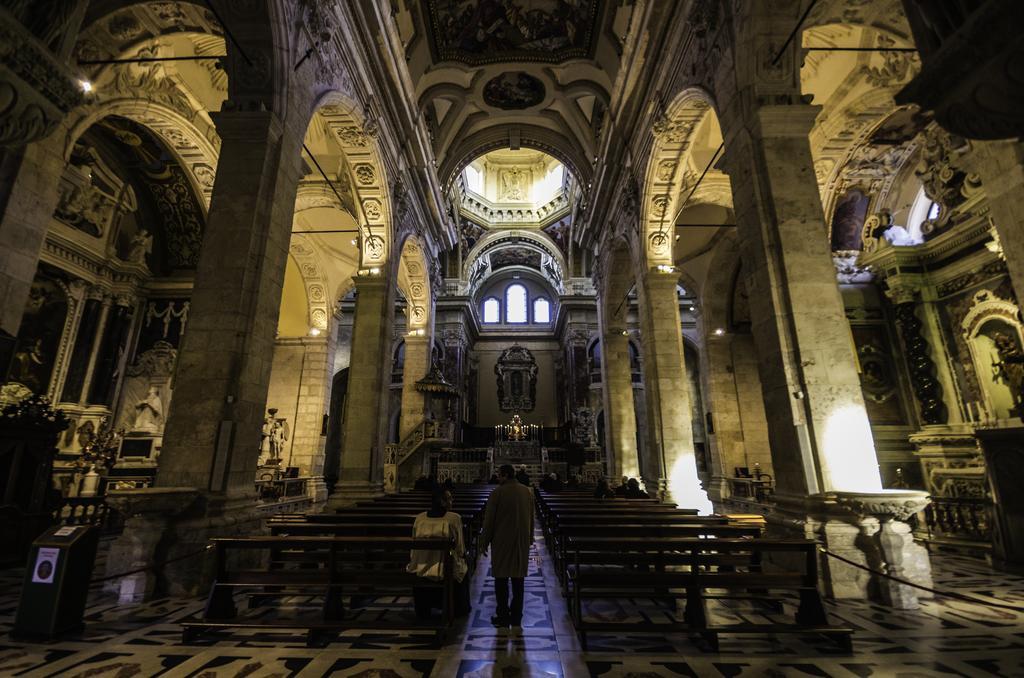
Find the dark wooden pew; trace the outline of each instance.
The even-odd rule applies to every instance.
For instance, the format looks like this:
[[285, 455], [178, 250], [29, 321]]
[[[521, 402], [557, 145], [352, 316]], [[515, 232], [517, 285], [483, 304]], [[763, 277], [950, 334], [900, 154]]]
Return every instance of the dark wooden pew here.
[[[650, 537], [569, 537], [567, 547], [571, 561], [567, 571], [571, 601], [571, 615], [585, 651], [588, 632], [644, 631], [661, 632], [666, 629], [697, 633], [717, 652], [719, 635], [723, 633], [814, 633], [826, 635], [850, 651], [852, 628], [830, 624], [819, 593], [816, 544], [809, 540], [743, 539], [706, 539]], [[671, 593], [686, 600], [683, 621], [670, 624], [624, 622], [599, 622], [584, 617], [582, 605], [583, 598], [662, 597]], [[799, 605], [793, 622], [716, 624], [708, 618], [706, 600], [717, 598], [764, 600], [768, 591], [781, 589], [798, 593]], [[767, 567], [771, 553], [790, 557], [780, 560], [793, 565]], [[629, 564], [616, 562], [627, 552]], [[707, 593], [719, 589], [727, 590], [727, 595]]]
[[[204, 632], [242, 628], [307, 629], [307, 644], [320, 646], [334, 634], [346, 629], [432, 630], [439, 647], [453, 622], [451, 543], [445, 540], [415, 540], [410, 537], [299, 537], [274, 536], [215, 539], [215, 577], [201, 619], [183, 621], [183, 642], [189, 642]], [[443, 607], [440, 618], [412, 621], [401, 618], [369, 618], [356, 612], [348, 614], [343, 604], [343, 595], [364, 595], [370, 590], [374, 597], [389, 594], [410, 597], [414, 587], [441, 588]], [[264, 616], [239, 616], [234, 597], [238, 591], [249, 591], [261, 602], [288, 595], [315, 596], [323, 601], [316, 616], [269, 620]], [[445, 551], [444, 578], [440, 581], [429, 580], [404, 571], [411, 551], [420, 549]], [[270, 568], [246, 569], [230, 565], [233, 554], [263, 552]], [[273, 562], [276, 554], [302, 554], [301, 563]]]

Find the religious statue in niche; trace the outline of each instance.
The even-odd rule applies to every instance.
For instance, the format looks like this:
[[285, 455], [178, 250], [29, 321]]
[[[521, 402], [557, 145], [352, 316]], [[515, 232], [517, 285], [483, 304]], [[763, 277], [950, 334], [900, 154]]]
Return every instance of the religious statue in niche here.
[[285, 444], [289, 437], [289, 429], [287, 419], [276, 417], [278, 408], [268, 408], [268, 414], [265, 418], [261, 433], [261, 456], [267, 455], [262, 464], [275, 466], [280, 464]]
[[153, 248], [153, 236], [145, 229], [141, 229], [131, 240], [131, 247], [128, 257], [128, 262], [139, 264], [146, 265], [148, 255], [152, 254]]
[[494, 368], [497, 379], [498, 399], [501, 412], [531, 412], [535, 406], [538, 369], [535, 359], [529, 350], [516, 344], [504, 351], [499, 358]]
[[162, 430], [163, 414], [163, 405], [159, 393], [159, 387], [155, 385], [150, 385], [145, 396], [135, 404], [135, 418], [131, 431], [135, 432], [156, 434]]

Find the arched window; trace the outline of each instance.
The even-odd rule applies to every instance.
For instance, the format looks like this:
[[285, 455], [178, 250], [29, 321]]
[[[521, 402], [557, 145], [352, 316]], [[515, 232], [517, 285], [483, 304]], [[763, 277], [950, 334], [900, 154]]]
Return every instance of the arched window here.
[[545, 298], [537, 298], [533, 303], [533, 323], [547, 323], [551, 322], [551, 303]]
[[492, 297], [485, 300], [483, 304], [483, 323], [496, 323], [500, 322], [500, 301], [496, 298]]
[[506, 322], [511, 323], [525, 323], [528, 321], [527, 314], [527, 290], [522, 284], [512, 284], [506, 290], [505, 296], [506, 308]]

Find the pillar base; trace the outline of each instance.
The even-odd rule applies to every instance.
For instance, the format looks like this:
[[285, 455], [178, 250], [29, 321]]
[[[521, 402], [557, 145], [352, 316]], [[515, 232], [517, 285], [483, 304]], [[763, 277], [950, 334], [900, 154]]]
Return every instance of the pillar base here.
[[113, 543], [108, 560], [109, 574], [146, 567], [145, 571], [107, 582], [106, 590], [118, 593], [121, 602], [142, 602], [160, 595], [193, 596], [206, 593], [212, 581], [213, 567], [212, 551], [207, 549], [210, 539], [217, 537], [253, 536], [263, 533], [263, 521], [266, 515], [250, 497], [232, 497], [200, 491], [194, 488], [155, 488], [112, 491], [107, 500], [117, 509], [129, 516], [123, 534]]
[[125, 526], [120, 536], [111, 544], [105, 575], [109, 577], [124, 572], [147, 568], [143, 571], [110, 580], [104, 583], [104, 592], [117, 593], [120, 603], [134, 603], [146, 601], [154, 597], [158, 587], [157, 569], [153, 567], [160, 559], [159, 548], [173, 517], [191, 507], [201, 492], [194, 488], [157, 488], [114, 490], [107, 493], [106, 502], [125, 517]]
[[902, 584], [862, 569], [858, 565], [927, 587], [933, 586], [928, 551], [914, 542], [909, 525], [905, 521], [925, 507], [928, 501], [927, 493], [907, 490], [888, 490], [868, 493], [832, 492], [806, 497], [775, 495], [777, 510], [768, 516], [769, 531], [792, 536], [796, 534], [821, 542], [826, 550], [857, 565], [821, 553], [820, 568], [826, 595], [835, 599], [873, 600], [897, 609], [918, 609], [918, 599], [933, 597], [929, 592]]
[[328, 510], [350, 506], [357, 502], [371, 500], [384, 496], [384, 488], [382, 482], [356, 481], [341, 481], [336, 482], [334, 490], [327, 503]]

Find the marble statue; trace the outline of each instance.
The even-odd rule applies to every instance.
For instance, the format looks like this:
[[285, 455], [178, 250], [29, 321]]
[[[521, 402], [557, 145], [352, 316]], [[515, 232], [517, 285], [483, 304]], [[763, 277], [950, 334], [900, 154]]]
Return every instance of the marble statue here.
[[286, 419], [276, 419], [270, 431], [270, 451], [271, 459], [277, 460], [281, 460], [285, 442], [288, 440], [288, 431]]
[[153, 236], [145, 229], [141, 229], [131, 240], [131, 247], [128, 257], [128, 262], [141, 264], [146, 265], [146, 257], [152, 253]]
[[163, 416], [163, 407], [157, 386], [150, 385], [148, 389], [146, 396], [135, 404], [136, 415], [132, 427], [132, 432], [158, 433], [162, 430]]

